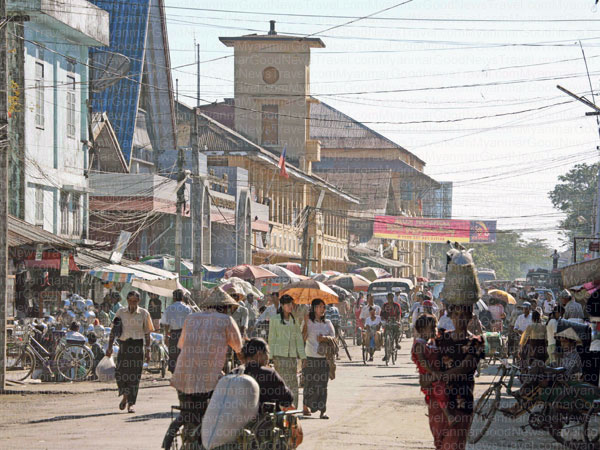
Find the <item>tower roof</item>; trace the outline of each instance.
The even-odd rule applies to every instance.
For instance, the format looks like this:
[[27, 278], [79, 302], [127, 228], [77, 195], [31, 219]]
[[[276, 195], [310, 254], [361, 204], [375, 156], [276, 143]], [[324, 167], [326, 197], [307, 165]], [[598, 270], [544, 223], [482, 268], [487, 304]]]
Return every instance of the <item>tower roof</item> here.
[[252, 34], [236, 37], [220, 37], [219, 39], [225, 46], [232, 47], [238, 42], [280, 42], [293, 43], [294, 41], [306, 43], [311, 48], [325, 48], [325, 45], [321, 39], [301, 36], [287, 35], [279, 35], [275, 30], [275, 20], [270, 20], [270, 31], [265, 35]]

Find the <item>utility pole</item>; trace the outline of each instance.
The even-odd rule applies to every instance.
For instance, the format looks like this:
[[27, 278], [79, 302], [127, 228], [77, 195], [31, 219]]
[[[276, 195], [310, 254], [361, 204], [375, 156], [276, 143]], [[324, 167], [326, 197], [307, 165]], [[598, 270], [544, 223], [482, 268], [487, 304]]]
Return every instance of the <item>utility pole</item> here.
[[8, 21], [6, 0], [0, 0], [0, 390], [4, 390], [6, 386], [6, 333], [7, 311], [7, 287], [8, 265], [8, 175], [8, 83], [7, 74], [8, 70], [7, 59], [7, 25]]
[[178, 153], [177, 166], [178, 164], [178, 176], [177, 181], [180, 186], [177, 190], [176, 212], [175, 233], [175, 273], [180, 275], [181, 271], [182, 241], [182, 215], [185, 202], [185, 182], [186, 176], [183, 169], [184, 154], [182, 148], [179, 148]]
[[198, 43], [196, 44], [197, 56], [197, 102], [196, 106], [200, 108], [200, 72], [201, 74], [200, 67], [200, 44]]
[[194, 120], [191, 131], [191, 140], [193, 167], [193, 177], [191, 197], [192, 206], [191, 211], [192, 217], [193, 261], [193, 284], [194, 298], [197, 299], [202, 288], [203, 239], [204, 237], [203, 223], [204, 199], [204, 181], [200, 173], [200, 150], [198, 140], [198, 109], [194, 107]]
[[[600, 166], [597, 177], [597, 188], [596, 197], [594, 229], [594, 236], [598, 239], [600, 239], [600, 204], [597, 202], [600, 202]], [[559, 85], [557, 85], [557, 88], [568, 95], [586, 105], [594, 110], [594, 112], [585, 113], [588, 115], [595, 115], [597, 118], [597, 124], [598, 122], [598, 115], [600, 115], [600, 108], [593, 102], [585, 98], [573, 93]], [[594, 252], [594, 256], [598, 258], [598, 252]], [[598, 129], [599, 137], [600, 135], [600, 123]], [[600, 150], [600, 146], [596, 146], [597, 150]], [[575, 252], [575, 248], [573, 251]]]

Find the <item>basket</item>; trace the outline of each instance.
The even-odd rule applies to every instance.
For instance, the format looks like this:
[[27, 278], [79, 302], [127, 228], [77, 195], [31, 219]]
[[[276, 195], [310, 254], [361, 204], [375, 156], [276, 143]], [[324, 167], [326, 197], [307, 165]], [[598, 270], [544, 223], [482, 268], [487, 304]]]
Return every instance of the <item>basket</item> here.
[[467, 264], [461, 265], [450, 262], [446, 275], [443, 289], [441, 294], [442, 298], [450, 304], [459, 305], [472, 305], [477, 302], [481, 295], [481, 291], [474, 264]]

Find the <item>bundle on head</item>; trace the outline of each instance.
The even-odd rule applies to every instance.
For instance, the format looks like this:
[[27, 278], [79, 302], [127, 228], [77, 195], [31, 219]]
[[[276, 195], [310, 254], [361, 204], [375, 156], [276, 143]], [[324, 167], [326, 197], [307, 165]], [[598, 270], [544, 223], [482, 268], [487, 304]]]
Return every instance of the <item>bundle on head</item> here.
[[[477, 302], [481, 295], [477, 274], [471, 253], [472, 249], [467, 251], [460, 244], [456, 243], [447, 254], [448, 259], [447, 270], [443, 289], [441, 295], [449, 304], [464, 305], [471, 305]], [[460, 245], [460, 248], [455, 247]]]

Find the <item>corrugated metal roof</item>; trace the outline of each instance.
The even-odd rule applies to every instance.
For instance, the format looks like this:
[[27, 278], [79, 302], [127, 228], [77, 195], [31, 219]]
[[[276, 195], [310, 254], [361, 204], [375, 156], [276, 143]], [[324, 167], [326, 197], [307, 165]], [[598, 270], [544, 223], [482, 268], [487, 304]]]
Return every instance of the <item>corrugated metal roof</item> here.
[[359, 209], [373, 211], [386, 211], [389, 197], [389, 192], [392, 175], [391, 171], [383, 171], [379, 172], [356, 172], [351, 174], [343, 172], [324, 172], [319, 175], [330, 183], [336, 186], [340, 189], [353, 195], [360, 199], [360, 204]]
[[8, 219], [8, 247], [18, 247], [28, 245], [45, 244], [56, 248], [65, 249], [74, 249], [75, 245], [69, 241], [62, 238], [54, 234], [19, 219], [9, 214]]
[[321, 148], [346, 149], [384, 149], [388, 148], [401, 150], [411, 154], [424, 165], [425, 162], [400, 145], [396, 143], [358, 121], [327, 104], [319, 101], [310, 103], [310, 138], [321, 141]]

